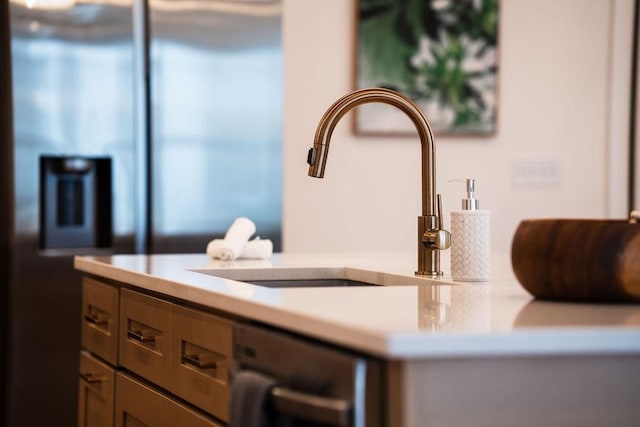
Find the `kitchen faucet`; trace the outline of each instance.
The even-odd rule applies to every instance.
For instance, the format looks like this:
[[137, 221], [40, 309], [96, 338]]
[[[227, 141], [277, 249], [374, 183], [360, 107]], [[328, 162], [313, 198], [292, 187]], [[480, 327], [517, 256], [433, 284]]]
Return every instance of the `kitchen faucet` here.
[[450, 233], [442, 228], [443, 223], [442, 218], [441, 197], [435, 193], [435, 145], [431, 127], [425, 115], [410, 99], [399, 93], [391, 90], [380, 88], [370, 88], [357, 90], [338, 99], [325, 113], [319, 123], [316, 131], [313, 147], [308, 151], [307, 163], [310, 165], [308, 175], [317, 178], [323, 178], [328, 155], [330, 141], [334, 128], [342, 117], [353, 108], [362, 104], [379, 102], [388, 104], [396, 107], [403, 111], [412, 121], [420, 137], [421, 149], [422, 191], [422, 215], [418, 217], [418, 268], [415, 275], [436, 276], [442, 275], [440, 268], [440, 251], [449, 248], [451, 238]]

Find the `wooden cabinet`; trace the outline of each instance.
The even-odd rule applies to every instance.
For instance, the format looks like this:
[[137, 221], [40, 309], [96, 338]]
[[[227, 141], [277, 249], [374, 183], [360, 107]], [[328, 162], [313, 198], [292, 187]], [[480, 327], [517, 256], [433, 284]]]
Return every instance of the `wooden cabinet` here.
[[120, 365], [164, 388], [169, 389], [171, 356], [170, 352], [172, 320], [172, 304], [163, 300], [123, 288], [121, 295], [119, 349]]
[[143, 426], [172, 427], [178, 426], [201, 427], [221, 427], [221, 425], [189, 408], [147, 385], [119, 372], [116, 376], [116, 383], [117, 393], [115, 411], [116, 427], [139, 427]]
[[118, 326], [119, 288], [88, 278], [84, 278], [83, 283], [83, 290], [81, 340], [82, 347], [113, 365], [117, 365], [118, 350]]
[[228, 420], [229, 387], [228, 382], [228, 367], [232, 357], [232, 322], [214, 315], [177, 306], [173, 306], [173, 329], [171, 374], [172, 380], [170, 389], [177, 395], [225, 421]]
[[115, 369], [107, 364], [101, 362], [86, 351], [81, 351], [79, 373], [80, 371], [78, 414], [78, 425], [85, 427], [113, 427], [114, 401]]
[[82, 350], [80, 364], [79, 426], [223, 426], [215, 420], [228, 421], [228, 404], [229, 398], [228, 367], [232, 357], [232, 341], [233, 322], [218, 315], [153, 296], [90, 278], [85, 278], [83, 284]]

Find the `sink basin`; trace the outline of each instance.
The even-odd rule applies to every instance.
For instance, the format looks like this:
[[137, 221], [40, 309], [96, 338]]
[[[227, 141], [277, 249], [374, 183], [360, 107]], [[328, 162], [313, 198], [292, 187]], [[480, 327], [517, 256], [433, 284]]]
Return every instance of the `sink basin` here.
[[306, 287], [333, 287], [356, 286], [377, 286], [376, 284], [354, 280], [342, 279], [299, 279], [297, 280], [261, 280], [247, 281], [244, 283], [249, 283], [261, 286], [273, 288], [283, 288]]
[[374, 286], [398, 286], [430, 283], [431, 279], [412, 276], [407, 276], [346, 267], [282, 268], [272, 267], [270, 268], [220, 268], [191, 270], [195, 272], [221, 278], [272, 288], [349, 287]]

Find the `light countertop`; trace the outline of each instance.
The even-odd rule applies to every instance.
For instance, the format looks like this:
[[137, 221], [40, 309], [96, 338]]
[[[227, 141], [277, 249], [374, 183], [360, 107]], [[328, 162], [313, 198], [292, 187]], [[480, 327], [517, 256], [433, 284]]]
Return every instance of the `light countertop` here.
[[[518, 284], [511, 270], [509, 257], [496, 255], [492, 259], [492, 280], [486, 283], [459, 283], [447, 277], [437, 280], [413, 277], [417, 259], [412, 253], [374, 253], [290, 254], [276, 254], [268, 260], [242, 260], [227, 262], [212, 259], [205, 255], [122, 255], [75, 258], [75, 266], [79, 270], [272, 325], [371, 354], [395, 359], [519, 355], [607, 354], [640, 354], [640, 305], [596, 305], [547, 302], [535, 300]], [[277, 276], [283, 273], [295, 277], [321, 274], [346, 274], [353, 279], [383, 281], [385, 286], [305, 288], [269, 288], [218, 277], [213, 275], [239, 278]], [[442, 262], [443, 270], [448, 271], [448, 260], [445, 252]]]

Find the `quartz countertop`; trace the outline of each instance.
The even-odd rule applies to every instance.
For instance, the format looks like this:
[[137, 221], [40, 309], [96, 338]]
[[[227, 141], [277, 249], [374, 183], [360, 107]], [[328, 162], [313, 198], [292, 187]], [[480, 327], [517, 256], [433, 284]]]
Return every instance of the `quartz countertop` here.
[[[493, 255], [492, 260], [492, 279], [485, 283], [455, 282], [446, 276], [437, 280], [415, 277], [416, 255], [409, 253], [368, 253], [294, 254], [274, 254], [269, 260], [240, 260], [229, 262], [214, 260], [205, 255], [142, 255], [80, 256], [75, 258], [75, 267], [79, 270], [264, 323], [374, 355], [392, 359], [423, 359], [428, 358], [523, 355], [614, 354], [640, 354], [640, 305], [619, 305], [563, 303], [534, 300], [517, 282], [512, 272], [509, 256]], [[219, 277], [240, 271], [267, 277], [279, 272], [311, 274], [322, 270], [347, 271], [357, 279], [375, 277], [381, 272], [391, 276], [386, 286], [301, 288], [269, 288]], [[442, 261], [443, 270], [448, 270], [448, 255], [445, 251]]]

